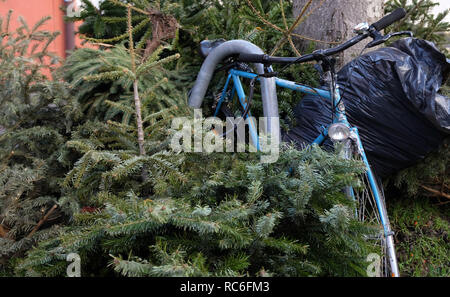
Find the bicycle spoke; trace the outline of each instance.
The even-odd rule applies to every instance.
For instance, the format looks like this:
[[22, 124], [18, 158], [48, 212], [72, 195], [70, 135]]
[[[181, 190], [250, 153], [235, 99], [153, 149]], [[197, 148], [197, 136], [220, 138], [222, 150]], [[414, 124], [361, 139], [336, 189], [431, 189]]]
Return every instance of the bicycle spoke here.
[[[380, 275], [385, 277], [390, 276], [390, 266], [389, 259], [387, 255], [387, 243], [384, 230], [381, 221], [380, 215], [372, 188], [370, 185], [367, 174], [362, 174], [360, 177], [361, 187], [354, 190], [355, 197], [357, 205], [357, 216], [359, 220], [368, 224], [374, 227], [375, 232], [367, 237], [368, 242], [371, 242], [372, 247], [376, 250], [380, 257]], [[379, 189], [383, 205], [385, 204], [383, 191]], [[361, 159], [359, 155], [354, 158]]]

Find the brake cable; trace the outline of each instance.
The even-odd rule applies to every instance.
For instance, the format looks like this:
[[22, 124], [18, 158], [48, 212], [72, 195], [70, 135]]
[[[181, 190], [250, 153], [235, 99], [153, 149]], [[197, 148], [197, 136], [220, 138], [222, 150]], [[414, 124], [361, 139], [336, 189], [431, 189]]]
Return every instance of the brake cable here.
[[262, 77], [266, 77], [266, 78], [270, 77], [274, 77], [278, 75], [278, 72], [270, 72], [268, 73], [258, 74], [250, 80], [250, 84], [249, 95], [247, 99], [246, 105], [240, 121], [236, 124], [233, 125], [233, 129], [231, 129], [222, 134], [222, 138], [223, 137], [237, 129], [238, 124], [240, 124], [242, 120], [245, 120], [250, 110], [250, 108], [254, 94], [255, 82], [258, 78]]

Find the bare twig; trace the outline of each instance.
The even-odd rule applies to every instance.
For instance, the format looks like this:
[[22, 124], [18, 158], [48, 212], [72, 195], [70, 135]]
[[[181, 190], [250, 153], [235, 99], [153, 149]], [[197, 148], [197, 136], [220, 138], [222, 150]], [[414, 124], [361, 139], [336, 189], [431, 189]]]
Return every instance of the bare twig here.
[[[301, 56], [301, 55], [296, 48], [291, 38], [291, 34], [294, 29], [299, 25], [302, 20], [302, 18], [306, 11], [309, 7], [313, 0], [309, 0], [305, 5], [295, 21], [292, 25], [291, 27], [286, 30], [282, 31], [283, 35], [282, 39], [278, 42], [274, 49], [272, 50], [271, 55], [275, 55], [275, 54], [287, 40], [289, 43], [292, 49], [297, 55], [297, 56]], [[281, 6], [282, 13], [284, 16], [284, 10], [283, 6]], [[280, 1], [281, 5], [282, 5], [282, 0]]]
[[318, 43], [335, 44], [341, 44], [341, 42], [330, 41], [326, 41], [314, 39], [306, 36], [295, 33], [291, 33], [291, 35], [301, 39], [306, 39], [304, 40], [312, 41]]
[[5, 238], [7, 238], [7, 233], [8, 235], [9, 230], [5, 229], [7, 228], [5, 227], [1, 224], [0, 225], [0, 237]]
[[148, 12], [133, 6], [130, 4], [126, 4], [121, 2], [117, 0], [108, 0], [110, 1], [117, 5], [119, 5], [127, 8], [130, 7], [131, 7], [131, 9], [136, 11], [145, 15], [150, 15], [150, 13]]
[[427, 191], [428, 191], [436, 195], [444, 197], [448, 199], [450, 199], [450, 195], [440, 191], [434, 189], [423, 185], [420, 186]]
[[311, 4], [312, 2], [312, 0], [309, 0], [304, 6], [301, 11], [293, 25], [291, 26], [287, 33], [287, 34], [291, 34], [294, 29], [305, 19], [303, 19], [303, 15], [304, 15]]
[[44, 222], [47, 221], [48, 218], [51, 214], [58, 206], [55, 204], [47, 213], [38, 223], [34, 228], [27, 236], [27, 238], [31, 238], [33, 234], [37, 231]]
[[450, 201], [444, 201], [446, 202], [441, 202], [434, 205], [440, 206], [445, 205], [450, 203]]
[[318, 40], [311, 38], [298, 34], [293, 33], [293, 30], [308, 17], [318, 8], [323, 5], [325, 0], [321, 0], [321, 1], [317, 6], [312, 9], [306, 14], [306, 12], [310, 6], [313, 0], [309, 0], [302, 9], [301, 13], [297, 17], [293, 24], [289, 27], [287, 23], [287, 19], [285, 13], [283, 5], [283, 0], [280, 0], [280, 5], [282, 17], [285, 29], [283, 29], [276, 25], [265, 19], [259, 11], [255, 8], [251, 2], [251, 0], [247, 0], [248, 5], [258, 18], [265, 24], [275, 30], [280, 32], [284, 35], [277, 43], [271, 53], [273, 56], [287, 41], [290, 46], [297, 56], [301, 56], [301, 54], [295, 46], [291, 36], [319, 43], [334, 44], [338, 44], [341, 42], [333, 42]]
[[280, 32], [281, 32], [285, 31], [276, 25], [274, 24], [273, 24], [265, 19], [260, 13], [253, 5], [250, 0], [247, 0], [247, 2], [249, 6], [252, 10], [262, 22], [276, 30]]
[[283, 0], [280, 0], [280, 5], [282, 16], [283, 22], [286, 30], [287, 29], [288, 29], [287, 19], [286, 18], [283, 4]]
[[411, 9], [410, 9], [402, 20], [396, 24], [393, 30], [394, 32], [398, 30], [403, 23], [407, 20], [409, 16], [421, 6], [424, 1], [425, 0], [421, 0]]
[[109, 47], [114, 47], [114, 45], [104, 43], [98, 42], [93, 42], [90, 44], [95, 45], [111, 48]]
[[[144, 136], [142, 118], [141, 107], [141, 103], [138, 90], [138, 82], [137, 76], [133, 82], [134, 103], [135, 102], [136, 121], [138, 132], [138, 137], [139, 151], [141, 156], [145, 156], [144, 140]], [[135, 76], [136, 74], [136, 60], [134, 48], [134, 44], [132, 28], [132, 6], [130, 3], [127, 7], [128, 30], [129, 44], [129, 50], [131, 58], [132, 71]]]

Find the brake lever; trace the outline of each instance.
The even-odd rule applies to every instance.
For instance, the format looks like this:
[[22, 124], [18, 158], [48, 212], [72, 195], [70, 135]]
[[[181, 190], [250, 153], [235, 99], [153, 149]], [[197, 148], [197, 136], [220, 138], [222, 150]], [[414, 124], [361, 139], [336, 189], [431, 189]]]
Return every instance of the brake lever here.
[[410, 31], [399, 31], [401, 32], [396, 32], [385, 35], [375, 39], [369, 43], [368, 42], [367, 48], [371, 48], [375, 46], [379, 45], [385, 42], [391, 38], [396, 36], [407, 35], [410, 37], [413, 37], [413, 33]]

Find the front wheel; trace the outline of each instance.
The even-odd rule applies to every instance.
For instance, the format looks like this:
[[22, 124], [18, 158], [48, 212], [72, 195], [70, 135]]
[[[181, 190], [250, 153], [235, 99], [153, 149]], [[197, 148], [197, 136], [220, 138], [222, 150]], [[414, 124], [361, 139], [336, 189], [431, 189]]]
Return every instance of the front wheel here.
[[346, 194], [356, 202], [356, 211], [355, 215], [359, 221], [365, 222], [374, 227], [375, 231], [367, 239], [374, 247], [375, 253], [368, 255], [367, 261], [379, 264], [376, 266], [372, 265], [367, 271], [367, 276], [395, 277], [399, 277], [399, 272], [394, 243], [394, 234], [390, 226], [386, 208], [384, 192], [381, 184], [378, 180], [370, 166], [367, 159], [357, 132], [353, 140], [348, 140], [344, 147], [344, 157], [360, 160], [366, 165], [366, 172], [359, 176], [361, 185], [358, 189], [350, 187], [346, 188]]

